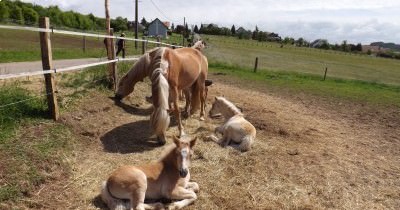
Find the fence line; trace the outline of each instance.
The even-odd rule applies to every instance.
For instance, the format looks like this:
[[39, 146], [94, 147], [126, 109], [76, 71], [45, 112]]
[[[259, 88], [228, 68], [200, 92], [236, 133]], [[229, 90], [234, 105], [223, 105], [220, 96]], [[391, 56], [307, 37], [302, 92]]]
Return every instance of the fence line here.
[[0, 25], [0, 28], [6, 29], [17, 30], [21, 30], [39, 32], [43, 32], [61, 34], [69, 35], [82, 36], [92, 37], [101, 38], [105, 38], [120, 39], [132, 41], [145, 42], [163, 45], [167, 46], [180, 48], [184, 46], [177, 45], [174, 45], [162, 42], [148, 40], [131, 38], [126, 37], [122, 37], [105, 35], [88, 33], [80, 32], [69, 31], [65, 30], [53, 29], [49, 29], [33, 27], [21, 26], [16, 26]]
[[80, 65], [68, 67], [51, 69], [52, 70], [39, 70], [35, 71], [18, 73], [12, 74], [6, 74], [0, 75], [0, 80], [3, 79], [8, 79], [21, 77], [28, 76], [33, 76], [42, 75], [50, 73], [57, 73], [71, 71], [95, 66], [102, 65], [110, 63], [125, 61], [135, 61], [139, 59], [138, 57], [134, 57], [130, 58], [122, 58], [93, 63]]
[[8, 104], [0, 105], [0, 109], [2, 109], [9, 106], [21, 103], [28, 101], [33, 100], [37, 98], [38, 98], [52, 94], [53, 93], [45, 93], [47, 94], [42, 94], [34, 96], [30, 98], [26, 99], [11, 103]]

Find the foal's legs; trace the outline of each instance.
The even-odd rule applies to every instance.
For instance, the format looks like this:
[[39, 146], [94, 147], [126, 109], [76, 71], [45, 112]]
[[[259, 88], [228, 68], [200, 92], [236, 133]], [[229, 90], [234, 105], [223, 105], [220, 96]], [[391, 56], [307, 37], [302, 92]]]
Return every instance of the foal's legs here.
[[178, 89], [177, 87], [173, 87], [171, 93], [172, 91], [172, 98], [174, 105], [175, 110], [174, 110], [176, 118], [177, 118], [178, 123], [179, 135], [180, 137], [185, 135], [185, 132], [184, 132], [181, 118], [180, 111], [178, 104]]
[[186, 188], [186, 189], [191, 190], [196, 193], [199, 191], [199, 185], [195, 182], [188, 182]]
[[176, 200], [181, 200], [171, 203], [171, 204], [168, 209], [180, 209], [193, 203], [197, 198], [197, 196], [195, 192], [191, 190], [183, 188], [184, 187], [176, 187], [172, 192], [170, 196], [171, 199]]

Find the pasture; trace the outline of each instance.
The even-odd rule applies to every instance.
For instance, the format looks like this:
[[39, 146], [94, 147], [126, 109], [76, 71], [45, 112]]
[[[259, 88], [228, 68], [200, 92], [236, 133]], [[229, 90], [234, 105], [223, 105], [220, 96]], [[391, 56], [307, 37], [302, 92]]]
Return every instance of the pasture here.
[[211, 63], [221, 62], [233, 66], [249, 68], [254, 68], [255, 58], [259, 56], [259, 69], [266, 71], [290, 72], [305, 73], [323, 76], [326, 66], [328, 69], [327, 77], [345, 79], [357, 80], [395, 85], [400, 86], [400, 61], [398, 60], [373, 57], [367, 55], [351, 54], [342, 52], [327, 50], [323, 50], [285, 45], [281, 48], [280, 44], [268, 42], [260, 42], [249, 40], [239, 40], [233, 37], [209, 36], [203, 36], [208, 44], [206, 53]]
[[[209, 77], [215, 84], [208, 89], [207, 112], [210, 108], [215, 96], [223, 95], [242, 109], [245, 116], [257, 129], [257, 136], [251, 151], [242, 153], [230, 147], [222, 148], [207, 138], [224, 120], [208, 118], [204, 121], [198, 121], [198, 115], [183, 122], [186, 132], [199, 138], [195, 147], [191, 170], [192, 180], [197, 182], [201, 188], [196, 203], [184, 209], [396, 209], [400, 204], [400, 152], [400, 134], [399, 89], [395, 86], [331, 79], [322, 82], [319, 76], [301, 73], [272, 71], [261, 63], [259, 73], [250, 72], [254, 59], [242, 52], [263, 51], [264, 47], [255, 45], [247, 48], [247, 40], [240, 51], [238, 46], [230, 49], [223, 41], [217, 50], [217, 43], [210, 39], [206, 53], [212, 62]], [[163, 150], [151, 134], [149, 119], [152, 109], [145, 97], [151, 95], [149, 80], [137, 85], [133, 94], [118, 105], [110, 98], [114, 93], [105, 88], [104, 78], [105, 67], [57, 76], [62, 117], [58, 123], [43, 119], [45, 103], [41, 97], [1, 111], [0, 164], [0, 209], [106, 209], [99, 196], [101, 182], [119, 165], [143, 163], [157, 159]], [[4, 82], [0, 94], [1, 104], [28, 98], [31, 92], [35, 95], [43, 92], [42, 79]], [[172, 118], [172, 126], [167, 132], [167, 143], [172, 143], [172, 135], [178, 134], [178, 129]], [[276, 63], [292, 65], [289, 55], [273, 59]], [[267, 57], [279, 50], [288, 55], [285, 49], [278, 48], [265, 53]], [[129, 68], [129, 64], [118, 64], [121, 74]], [[391, 60], [381, 59], [390, 63], [382, 65], [385, 72], [393, 64]], [[241, 67], [242, 62], [240, 56], [249, 60], [249, 66]], [[351, 56], [344, 66], [350, 66], [352, 55], [332, 55], [337, 56]], [[233, 54], [226, 57], [217, 54], [223, 51]], [[369, 93], [375, 94], [371, 103]], [[304, 58], [312, 60], [312, 56]], [[295, 54], [296, 50], [289, 52]]]

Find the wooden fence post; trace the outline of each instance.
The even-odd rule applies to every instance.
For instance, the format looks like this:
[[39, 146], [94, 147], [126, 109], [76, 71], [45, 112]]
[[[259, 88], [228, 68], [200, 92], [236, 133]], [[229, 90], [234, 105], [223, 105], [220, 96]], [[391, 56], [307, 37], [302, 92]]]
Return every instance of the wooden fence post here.
[[83, 51], [85, 54], [86, 50], [86, 36], [83, 36]]
[[325, 81], [327, 73], [328, 68], [326, 66], [325, 71], [323, 81]]
[[142, 43], [142, 54], [145, 54], [146, 50], [147, 46], [146, 48], [147, 40], [146, 42], [145, 37], [142, 37], [143, 42]]
[[258, 64], [258, 57], [256, 57], [255, 61], [254, 72], [257, 72]]
[[[157, 42], [160, 42], [161, 41], [160, 36], [157, 36]], [[160, 47], [162, 45], [159, 43], [157, 43], [157, 47]]]
[[[53, 120], [59, 120], [59, 109], [57, 101], [55, 81], [54, 77], [54, 73], [47, 73], [49, 74], [44, 74], [48, 106], [49, 111]], [[50, 32], [39, 32], [40, 39], [41, 49], [42, 64], [43, 70], [49, 70], [53, 69], [52, 56], [52, 52], [50, 36]], [[50, 25], [49, 18], [47, 17], [41, 17], [39, 24], [40, 28], [50, 29]]]
[[[116, 90], [117, 80], [117, 66], [116, 62], [114, 62], [108, 64], [108, 73], [109, 73], [108, 77], [110, 84], [109, 83], [111, 89], [112, 87], [114, 91]], [[115, 45], [115, 40], [111, 38], [106, 38], [110, 40], [107, 42], [111, 44], [109, 45], [107, 45], [108, 51], [108, 60], [113, 60], [116, 58]], [[109, 36], [113, 36], [113, 29], [110, 29], [110, 32]]]

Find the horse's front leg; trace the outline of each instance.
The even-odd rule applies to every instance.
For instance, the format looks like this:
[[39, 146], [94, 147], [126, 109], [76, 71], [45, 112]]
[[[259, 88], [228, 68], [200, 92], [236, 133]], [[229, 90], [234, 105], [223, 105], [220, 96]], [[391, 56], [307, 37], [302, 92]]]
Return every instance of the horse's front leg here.
[[199, 191], [199, 185], [195, 182], [188, 182], [186, 186], [186, 190], [187, 189], [191, 190], [196, 193]]
[[180, 111], [178, 104], [178, 96], [179, 92], [177, 87], [174, 87], [172, 90], [172, 98], [174, 105], [174, 109], [175, 115], [178, 122], [179, 135], [180, 137], [185, 135], [185, 132], [184, 132], [181, 118]]
[[176, 187], [172, 192], [170, 196], [170, 199], [176, 200], [180, 200], [170, 204], [168, 207], [168, 209], [180, 209], [193, 203], [197, 198], [197, 196], [195, 192], [191, 190], [183, 188], [184, 187]]

